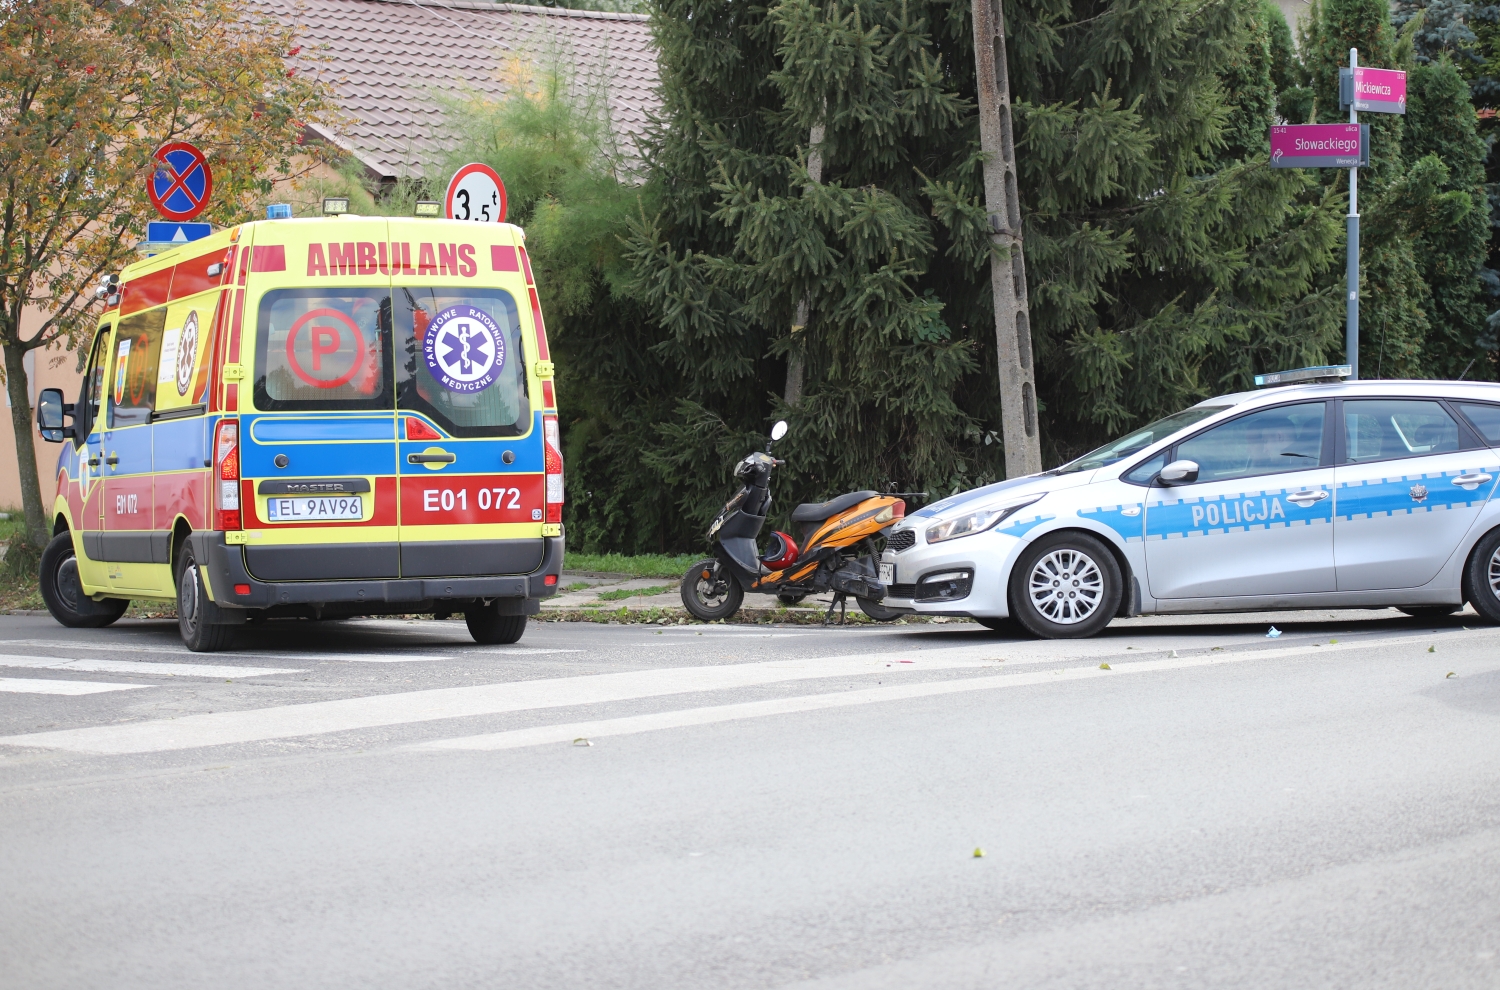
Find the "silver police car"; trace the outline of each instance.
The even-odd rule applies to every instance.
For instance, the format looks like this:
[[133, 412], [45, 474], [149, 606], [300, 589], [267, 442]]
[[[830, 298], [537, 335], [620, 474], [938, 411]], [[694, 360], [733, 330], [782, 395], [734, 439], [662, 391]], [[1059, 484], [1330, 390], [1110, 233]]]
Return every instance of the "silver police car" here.
[[1457, 611], [1467, 600], [1487, 622], [1500, 623], [1500, 501], [1493, 498], [1500, 472], [1500, 385], [1464, 382], [1335, 380], [1270, 388], [1209, 399], [1052, 470], [948, 497], [908, 516], [892, 530], [881, 563], [881, 579], [890, 588], [883, 605], [904, 612], [968, 616], [997, 629], [1009, 617], [1042, 637], [1085, 637], [1099, 632], [1116, 616], [1328, 607], [1394, 606], [1413, 615], [1435, 616]]

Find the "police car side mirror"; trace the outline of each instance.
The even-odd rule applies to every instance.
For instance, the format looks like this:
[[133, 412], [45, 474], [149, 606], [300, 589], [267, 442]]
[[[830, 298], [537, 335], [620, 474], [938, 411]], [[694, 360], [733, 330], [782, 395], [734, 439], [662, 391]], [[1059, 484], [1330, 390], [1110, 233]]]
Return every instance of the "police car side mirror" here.
[[48, 442], [58, 443], [74, 435], [74, 427], [64, 425], [64, 417], [73, 415], [73, 406], [65, 402], [62, 390], [54, 388], [41, 390], [37, 405], [37, 422], [39, 431], [43, 439]]
[[1157, 476], [1158, 482], [1165, 487], [1169, 487], [1177, 485], [1191, 484], [1197, 481], [1200, 469], [1198, 464], [1190, 460], [1178, 460], [1166, 465]]

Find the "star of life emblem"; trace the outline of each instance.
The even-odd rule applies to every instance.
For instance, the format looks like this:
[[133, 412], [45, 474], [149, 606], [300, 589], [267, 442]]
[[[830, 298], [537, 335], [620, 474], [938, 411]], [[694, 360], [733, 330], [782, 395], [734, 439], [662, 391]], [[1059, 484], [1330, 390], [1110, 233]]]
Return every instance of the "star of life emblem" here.
[[196, 363], [199, 329], [199, 323], [196, 311], [191, 311], [185, 320], [178, 347], [175, 374], [176, 385], [179, 395], [186, 396], [192, 385]]
[[459, 393], [478, 393], [493, 383], [504, 366], [506, 352], [504, 336], [498, 324], [483, 310], [466, 305], [448, 307], [436, 315], [428, 326], [422, 342], [424, 360], [434, 379], [445, 388]]

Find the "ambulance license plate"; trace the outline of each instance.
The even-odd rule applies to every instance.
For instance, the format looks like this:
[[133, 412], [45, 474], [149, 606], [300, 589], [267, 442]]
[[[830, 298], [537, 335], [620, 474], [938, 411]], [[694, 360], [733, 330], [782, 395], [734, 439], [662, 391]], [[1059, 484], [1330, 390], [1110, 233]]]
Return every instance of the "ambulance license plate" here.
[[306, 522], [332, 520], [359, 520], [363, 518], [363, 503], [359, 495], [347, 496], [287, 497], [269, 498], [267, 502], [269, 520], [277, 522]]
[[895, 583], [895, 566], [894, 562], [882, 562], [879, 566], [879, 579], [880, 583], [889, 586]]

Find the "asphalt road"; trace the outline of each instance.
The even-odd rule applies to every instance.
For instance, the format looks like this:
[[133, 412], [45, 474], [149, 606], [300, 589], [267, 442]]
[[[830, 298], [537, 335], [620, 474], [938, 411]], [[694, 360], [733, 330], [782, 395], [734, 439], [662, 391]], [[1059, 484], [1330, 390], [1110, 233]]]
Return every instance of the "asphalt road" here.
[[1034, 642], [957, 624], [867, 628], [533, 625], [519, 647], [477, 648], [458, 622], [275, 623], [247, 633], [235, 654], [186, 654], [169, 623], [124, 623], [104, 631], [64, 630], [43, 617], [0, 618], [0, 989], [23, 988], [912, 988], [1500, 988], [1500, 633], [1462, 615], [1433, 625], [1385, 611], [1131, 620], [1088, 642]]

